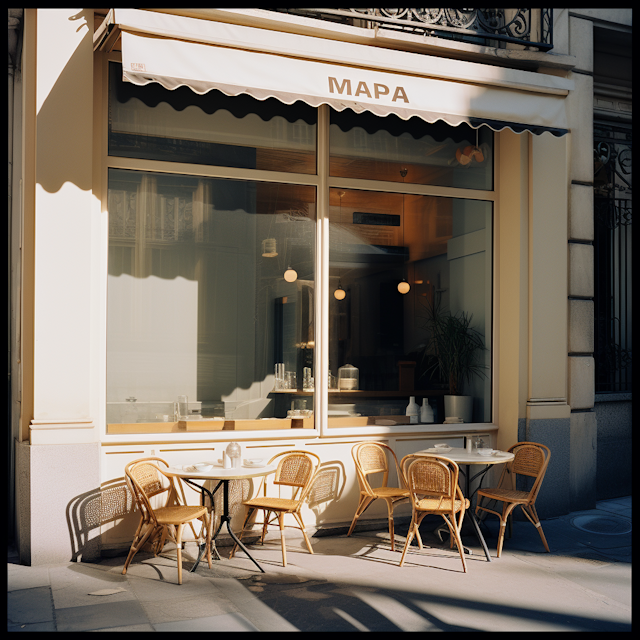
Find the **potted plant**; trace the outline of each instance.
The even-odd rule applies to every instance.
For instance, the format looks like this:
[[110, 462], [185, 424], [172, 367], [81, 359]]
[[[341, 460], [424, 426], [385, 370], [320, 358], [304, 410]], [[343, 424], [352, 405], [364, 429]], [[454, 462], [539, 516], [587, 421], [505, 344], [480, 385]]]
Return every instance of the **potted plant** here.
[[423, 359], [426, 363], [423, 374], [429, 374], [432, 378], [436, 373], [440, 380], [448, 385], [449, 395], [444, 395], [445, 417], [460, 417], [465, 422], [472, 422], [473, 397], [462, 395], [464, 383], [469, 381], [475, 375], [487, 376], [484, 371], [486, 365], [478, 361], [481, 353], [486, 350], [482, 335], [475, 329], [471, 327], [472, 315], [462, 311], [454, 315], [442, 309], [440, 302], [429, 303], [425, 326], [429, 334], [427, 341], [423, 348]]

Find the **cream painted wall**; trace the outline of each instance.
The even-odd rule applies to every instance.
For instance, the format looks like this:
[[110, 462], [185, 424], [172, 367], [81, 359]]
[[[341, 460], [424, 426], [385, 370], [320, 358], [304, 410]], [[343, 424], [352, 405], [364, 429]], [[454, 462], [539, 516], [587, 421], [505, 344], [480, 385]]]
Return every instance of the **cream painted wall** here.
[[528, 380], [528, 264], [529, 255], [528, 234], [529, 155], [530, 135], [516, 134], [506, 129], [497, 136], [498, 155], [497, 186], [499, 196], [495, 219], [496, 239], [494, 252], [496, 273], [494, 291], [496, 301], [494, 326], [497, 397], [493, 421], [500, 426], [498, 433], [498, 447], [505, 449], [518, 441], [518, 419], [525, 418]]
[[567, 155], [568, 135], [557, 139], [549, 133], [531, 137], [530, 156], [531, 169], [530, 173], [529, 208], [529, 377], [528, 400], [556, 401], [567, 400], [567, 304], [568, 282], [567, 226], [568, 214], [568, 178]]
[[[92, 171], [93, 103], [91, 10], [63, 9], [37, 9], [36, 152], [35, 199], [35, 234], [34, 407], [30, 441], [43, 443], [96, 441], [91, 413], [91, 340], [92, 260], [90, 239], [92, 231]], [[73, 435], [63, 432], [73, 430]]]

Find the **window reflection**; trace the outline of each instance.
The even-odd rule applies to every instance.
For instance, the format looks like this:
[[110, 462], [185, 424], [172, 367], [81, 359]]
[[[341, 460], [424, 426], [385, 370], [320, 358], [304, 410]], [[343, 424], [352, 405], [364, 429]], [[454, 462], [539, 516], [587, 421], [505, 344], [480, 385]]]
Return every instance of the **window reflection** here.
[[[493, 187], [493, 133], [486, 125], [476, 130], [463, 123], [455, 128], [440, 121], [430, 124], [416, 117], [405, 121], [394, 115], [379, 117], [369, 113], [356, 114], [348, 108], [341, 112], [331, 111], [330, 176], [382, 180], [396, 182], [489, 190]], [[404, 180], [399, 171], [403, 168], [409, 169]]]
[[109, 115], [109, 155], [164, 161], [311, 174], [316, 172], [315, 154], [317, 110], [301, 102], [286, 105], [273, 98], [261, 102], [247, 95], [229, 96], [215, 90], [199, 96], [186, 86], [171, 91], [154, 82], [142, 87], [122, 81], [121, 65], [110, 62]]
[[[411, 395], [430, 398], [432, 405], [440, 402], [446, 388], [445, 382], [425, 375], [424, 345], [427, 337], [425, 323], [428, 304], [437, 301], [454, 314], [462, 311], [473, 315], [473, 325], [484, 337], [486, 347], [490, 348], [491, 310], [491, 202], [352, 190], [330, 189], [330, 281], [329, 312], [329, 366], [335, 378], [342, 366], [351, 365], [359, 370], [358, 392], [338, 391], [337, 379], [329, 398], [329, 426], [357, 426], [359, 420], [365, 424], [372, 424], [371, 417], [405, 422], [405, 411]], [[474, 397], [474, 422], [490, 422], [490, 372], [489, 368], [487, 378], [474, 378], [465, 391]], [[403, 295], [397, 288], [403, 278], [410, 285], [409, 293]], [[333, 294], [341, 287], [346, 295], [340, 300]], [[491, 365], [488, 349], [483, 357], [485, 365]]]
[[[107, 423], [117, 423], [173, 421], [175, 401], [179, 395], [187, 395], [193, 419], [214, 417], [229, 420], [255, 420], [263, 418], [286, 418], [292, 400], [274, 394], [274, 362], [284, 362], [286, 370], [296, 373], [301, 387], [305, 365], [313, 368], [314, 327], [313, 310], [315, 223], [315, 191], [313, 187], [208, 178], [111, 169], [109, 173], [109, 259], [107, 345]], [[282, 275], [289, 266], [297, 272], [297, 280], [288, 283]], [[313, 391], [307, 394], [309, 410], [313, 408]], [[265, 240], [270, 240], [269, 251], [265, 251]]]

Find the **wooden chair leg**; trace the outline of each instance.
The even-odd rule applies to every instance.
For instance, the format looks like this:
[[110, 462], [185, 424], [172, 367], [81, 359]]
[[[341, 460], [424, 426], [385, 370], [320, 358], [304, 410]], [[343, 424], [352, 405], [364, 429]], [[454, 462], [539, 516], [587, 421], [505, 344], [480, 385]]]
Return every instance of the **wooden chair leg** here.
[[283, 562], [283, 567], [286, 567], [286, 543], [285, 538], [284, 515], [283, 511], [278, 514], [282, 550]]
[[271, 511], [265, 510], [264, 511], [264, 518], [261, 535], [260, 541], [263, 546], [264, 544], [264, 539], [266, 535], [268, 527], [270, 515], [271, 515]]
[[415, 535], [418, 542], [419, 549], [423, 549], [422, 543], [419, 532], [419, 527], [422, 521], [427, 514], [426, 513], [422, 513], [417, 515], [412, 515], [412, 519], [409, 528], [408, 533], [403, 552], [399, 566], [403, 566], [404, 558], [414, 536]]
[[375, 498], [362, 494], [361, 494], [359, 503], [355, 513], [349, 530], [346, 537], [350, 537], [354, 529], [357, 521], [361, 515], [365, 512], [368, 507]]
[[385, 497], [385, 502], [387, 503], [388, 513], [388, 521], [391, 549], [393, 553], [394, 549], [394, 528], [393, 507], [393, 503], [391, 499]]
[[305, 528], [301, 515], [297, 512], [293, 512], [294, 517], [295, 517], [299, 524], [305, 540], [307, 548], [312, 555], [314, 552], [307, 534]]
[[412, 517], [404, 547], [400, 561], [398, 566], [402, 567], [404, 563], [405, 557], [408, 549], [411, 543], [414, 533], [414, 529], [417, 530], [417, 527], [415, 521], [415, 517]]
[[[547, 552], [551, 552], [545, 537], [536, 511], [534, 505], [529, 505], [527, 510], [523, 504], [523, 510], [537, 529], [542, 541], [545, 548]], [[526, 512], [529, 511], [529, 513]]]
[[514, 503], [504, 503], [502, 515], [500, 519], [500, 528], [498, 540], [497, 553], [496, 557], [500, 559], [504, 541], [505, 533], [506, 526], [508, 517], [515, 507], [517, 505]]
[[464, 555], [464, 549], [461, 540], [460, 533], [456, 525], [455, 513], [451, 518], [451, 523], [443, 514], [443, 517], [449, 528], [451, 533], [451, 540], [453, 541], [454, 537], [460, 555], [463, 567], [463, 572], [467, 573], [466, 561]]
[[[152, 534], [154, 534], [157, 532], [157, 528], [149, 524], [149, 527], [141, 539], [139, 536], [139, 531], [137, 532], [131, 547], [126, 561], [123, 570], [122, 575], [125, 575], [129, 565], [138, 551], [142, 548]], [[141, 523], [140, 528], [141, 528], [143, 523]]]
[[178, 584], [181, 585], [182, 583], [182, 535], [184, 524], [182, 523], [177, 525], [176, 540], [177, 557], [178, 579]]

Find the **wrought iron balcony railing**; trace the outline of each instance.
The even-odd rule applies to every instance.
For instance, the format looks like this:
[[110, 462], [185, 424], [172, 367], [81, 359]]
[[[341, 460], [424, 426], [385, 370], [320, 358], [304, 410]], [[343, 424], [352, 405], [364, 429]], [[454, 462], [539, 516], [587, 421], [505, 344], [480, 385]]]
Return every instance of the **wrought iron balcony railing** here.
[[553, 46], [553, 9], [462, 9], [440, 8], [436, 9], [418, 8], [402, 8], [380, 9], [369, 8], [365, 9], [271, 9], [275, 11], [358, 26], [371, 26], [367, 23], [390, 29], [503, 48], [509, 43], [516, 44], [541, 51], [549, 51]]

